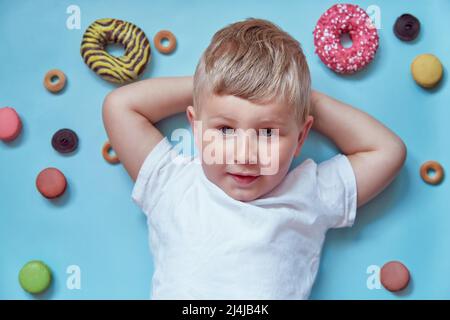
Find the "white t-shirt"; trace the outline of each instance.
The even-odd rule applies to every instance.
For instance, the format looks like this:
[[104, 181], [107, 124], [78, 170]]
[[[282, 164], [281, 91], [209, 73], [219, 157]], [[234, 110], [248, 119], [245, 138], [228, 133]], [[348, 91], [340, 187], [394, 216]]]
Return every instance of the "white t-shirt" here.
[[132, 192], [132, 198], [147, 216], [150, 246], [154, 260], [154, 270], [151, 298], [156, 299], [304, 299], [308, 298], [318, 270], [321, 250], [327, 229], [352, 226], [356, 213], [356, 181], [350, 162], [345, 155], [340, 154], [318, 165], [311, 159], [306, 160], [290, 172], [276, 188], [261, 198], [248, 202], [234, 200], [206, 177], [197, 158], [178, 155], [175, 162], [176, 151], [165, 137], [149, 154], [142, 165]]

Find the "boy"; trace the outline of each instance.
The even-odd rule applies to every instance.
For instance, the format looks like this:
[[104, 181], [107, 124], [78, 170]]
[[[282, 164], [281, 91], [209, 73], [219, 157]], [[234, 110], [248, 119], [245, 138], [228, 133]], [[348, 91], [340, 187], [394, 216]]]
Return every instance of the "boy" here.
[[[135, 183], [132, 193], [133, 199], [147, 216], [155, 269], [152, 284], [152, 298], [157, 299], [307, 299], [318, 270], [321, 250], [327, 229], [351, 226], [354, 221], [357, 207], [364, 205], [391, 182], [404, 164], [407, 149], [401, 139], [368, 114], [311, 89], [309, 69], [299, 43], [275, 25], [265, 20], [250, 18], [230, 25], [217, 32], [199, 62], [194, 77], [175, 77], [143, 80], [114, 90], [104, 100], [103, 119], [111, 143], [122, 163]], [[179, 112], [185, 112], [192, 127], [200, 158], [177, 156], [172, 146], [154, 126], [159, 120]], [[311, 128], [330, 138], [343, 153], [318, 165], [310, 158], [288, 173], [293, 158], [298, 156]]]

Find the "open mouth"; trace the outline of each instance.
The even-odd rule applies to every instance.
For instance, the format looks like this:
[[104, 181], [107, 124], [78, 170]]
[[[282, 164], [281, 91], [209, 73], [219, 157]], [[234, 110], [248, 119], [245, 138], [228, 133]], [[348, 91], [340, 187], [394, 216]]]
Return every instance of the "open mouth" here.
[[247, 185], [253, 182], [259, 178], [259, 175], [243, 175], [228, 173], [236, 182], [243, 185]]

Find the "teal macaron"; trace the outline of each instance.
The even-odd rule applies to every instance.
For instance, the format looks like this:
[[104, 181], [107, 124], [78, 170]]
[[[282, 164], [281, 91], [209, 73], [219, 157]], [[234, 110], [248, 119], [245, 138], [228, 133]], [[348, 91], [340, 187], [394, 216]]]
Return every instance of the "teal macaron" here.
[[52, 274], [50, 268], [46, 264], [41, 261], [34, 260], [25, 264], [22, 268], [19, 273], [19, 282], [22, 288], [26, 291], [32, 294], [38, 294], [43, 292], [48, 289], [51, 283], [52, 279]]

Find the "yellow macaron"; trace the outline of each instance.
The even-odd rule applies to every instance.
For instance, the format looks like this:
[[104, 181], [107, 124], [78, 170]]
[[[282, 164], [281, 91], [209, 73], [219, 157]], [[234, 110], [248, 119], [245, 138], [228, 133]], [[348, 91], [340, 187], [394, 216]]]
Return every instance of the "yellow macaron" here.
[[439, 83], [442, 78], [443, 74], [443, 68], [442, 64], [439, 59], [435, 56], [431, 54], [422, 54], [415, 58], [411, 65], [411, 70], [414, 80], [421, 86], [425, 88], [433, 88]]

